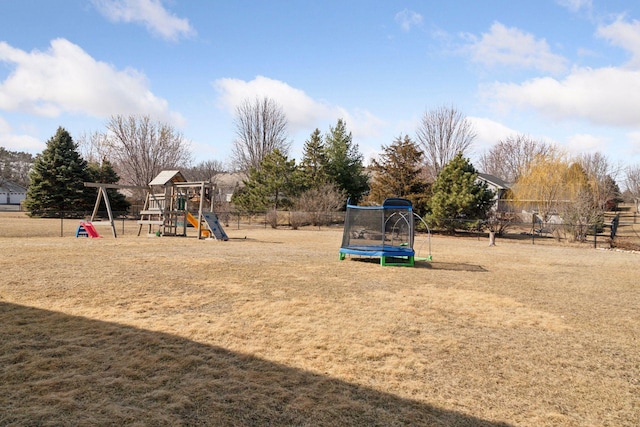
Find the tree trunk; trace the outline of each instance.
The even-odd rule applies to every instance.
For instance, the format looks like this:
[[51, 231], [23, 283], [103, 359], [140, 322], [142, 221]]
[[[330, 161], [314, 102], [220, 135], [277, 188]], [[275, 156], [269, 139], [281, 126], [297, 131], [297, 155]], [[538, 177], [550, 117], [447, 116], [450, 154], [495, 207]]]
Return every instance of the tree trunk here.
[[495, 233], [494, 231], [490, 231], [489, 234], [489, 246], [495, 246]]

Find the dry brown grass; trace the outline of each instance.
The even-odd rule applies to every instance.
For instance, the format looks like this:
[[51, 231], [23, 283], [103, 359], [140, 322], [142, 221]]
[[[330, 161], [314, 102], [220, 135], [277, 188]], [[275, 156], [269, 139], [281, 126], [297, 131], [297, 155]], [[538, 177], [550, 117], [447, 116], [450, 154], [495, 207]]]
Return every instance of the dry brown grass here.
[[598, 250], [584, 247], [498, 240], [497, 246], [489, 248], [485, 239], [433, 237], [434, 262], [414, 268], [393, 268], [356, 260], [337, 261], [342, 230], [228, 230], [230, 242], [199, 241], [194, 238], [137, 238], [131, 229], [115, 240], [103, 229], [104, 239], [59, 238], [49, 220], [26, 219], [19, 214], [0, 214], [0, 425], [500, 425], [505, 424], [539, 426], [640, 425], [640, 383], [638, 254]]

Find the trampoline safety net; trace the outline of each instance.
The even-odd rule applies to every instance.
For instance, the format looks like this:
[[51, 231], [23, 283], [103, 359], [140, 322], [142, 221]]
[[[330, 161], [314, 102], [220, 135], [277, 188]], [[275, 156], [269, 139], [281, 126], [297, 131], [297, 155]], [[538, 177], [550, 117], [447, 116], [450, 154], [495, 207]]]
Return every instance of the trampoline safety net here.
[[413, 247], [414, 241], [414, 219], [411, 201], [404, 199], [394, 198], [385, 200], [381, 206], [367, 206], [347, 205], [343, 237], [340, 252], [342, 257], [346, 254], [377, 257], [381, 257], [383, 265], [386, 257], [399, 257], [410, 258], [412, 264], [414, 253]]

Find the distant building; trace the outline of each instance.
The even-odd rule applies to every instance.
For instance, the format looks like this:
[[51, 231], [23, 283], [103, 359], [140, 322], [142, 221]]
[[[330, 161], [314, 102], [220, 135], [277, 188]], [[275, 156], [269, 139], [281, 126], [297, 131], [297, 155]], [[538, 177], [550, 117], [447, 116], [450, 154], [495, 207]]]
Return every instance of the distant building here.
[[219, 201], [223, 203], [230, 203], [233, 195], [236, 190], [244, 186], [243, 180], [246, 179], [246, 175], [239, 173], [225, 173], [227, 172], [215, 175], [214, 182], [216, 186], [215, 190]]
[[8, 181], [0, 181], [0, 205], [20, 205], [22, 201], [26, 198], [27, 189], [15, 183]]
[[492, 210], [499, 212], [509, 211], [508, 199], [508, 195], [511, 185], [498, 177], [488, 174], [482, 173], [478, 173], [478, 180], [487, 184], [488, 188], [494, 192], [495, 196], [495, 202]]

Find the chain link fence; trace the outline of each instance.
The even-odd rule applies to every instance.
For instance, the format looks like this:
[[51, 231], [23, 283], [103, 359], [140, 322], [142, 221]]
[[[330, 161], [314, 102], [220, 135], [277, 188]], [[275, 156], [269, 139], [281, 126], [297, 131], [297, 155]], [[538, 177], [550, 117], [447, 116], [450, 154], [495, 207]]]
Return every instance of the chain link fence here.
[[[423, 233], [428, 231], [434, 234], [438, 234], [481, 239], [489, 237], [489, 233], [492, 229], [499, 239], [526, 240], [533, 244], [545, 241], [570, 242], [579, 242], [598, 247], [617, 247], [623, 249], [640, 250], [640, 217], [635, 213], [614, 213], [606, 213], [603, 221], [596, 224], [559, 224], [521, 221], [515, 217], [507, 221], [493, 222], [475, 219], [445, 218], [436, 218], [424, 217], [424, 223], [416, 220], [416, 232]], [[344, 223], [344, 212], [318, 212], [284, 211], [248, 212], [226, 210], [217, 212], [220, 223], [228, 231], [273, 228], [333, 228], [340, 229]], [[43, 212], [37, 217], [30, 217], [28, 212], [8, 211], [0, 210], [0, 237], [31, 237], [42, 236], [75, 237], [80, 223], [89, 219], [92, 213], [87, 211], [51, 211]], [[114, 224], [118, 236], [137, 236], [141, 228], [137, 221], [140, 217], [124, 212], [113, 212]], [[94, 225], [102, 236], [112, 235], [111, 225], [106, 212], [98, 212]]]

